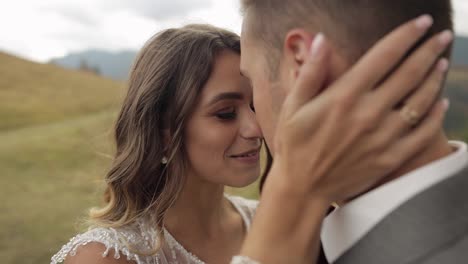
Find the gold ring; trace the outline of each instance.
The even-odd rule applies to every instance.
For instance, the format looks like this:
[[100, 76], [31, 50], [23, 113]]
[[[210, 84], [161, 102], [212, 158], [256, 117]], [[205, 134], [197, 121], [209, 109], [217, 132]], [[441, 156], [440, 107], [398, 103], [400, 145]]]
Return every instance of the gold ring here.
[[405, 106], [401, 109], [400, 114], [404, 121], [410, 124], [411, 125], [415, 125], [419, 122], [420, 116], [418, 112], [412, 109], [408, 106]]

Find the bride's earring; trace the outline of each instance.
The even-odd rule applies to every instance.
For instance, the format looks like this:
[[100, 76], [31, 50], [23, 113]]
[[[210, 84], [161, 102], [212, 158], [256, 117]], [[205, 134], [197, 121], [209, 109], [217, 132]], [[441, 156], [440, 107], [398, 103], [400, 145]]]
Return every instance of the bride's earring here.
[[165, 165], [168, 163], [168, 160], [166, 156], [163, 156], [162, 160], [161, 158], [161, 163]]

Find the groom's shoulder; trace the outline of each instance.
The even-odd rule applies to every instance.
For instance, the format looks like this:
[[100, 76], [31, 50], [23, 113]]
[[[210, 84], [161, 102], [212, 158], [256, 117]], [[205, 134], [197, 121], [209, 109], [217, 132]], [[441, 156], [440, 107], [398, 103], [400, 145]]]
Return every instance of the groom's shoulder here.
[[432, 256], [428, 257], [426, 261], [422, 261], [422, 264], [428, 264], [451, 263], [464, 263], [468, 255], [468, 231], [467, 231], [449, 243], [445, 248], [438, 251]]

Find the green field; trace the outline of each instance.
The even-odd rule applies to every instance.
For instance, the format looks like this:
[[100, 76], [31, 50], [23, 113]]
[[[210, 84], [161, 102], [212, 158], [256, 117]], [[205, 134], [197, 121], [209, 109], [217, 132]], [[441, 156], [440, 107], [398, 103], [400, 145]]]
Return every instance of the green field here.
[[[0, 255], [1, 263], [13, 264], [38, 263], [48, 263], [51, 256], [76, 232], [83, 230], [82, 220], [86, 217], [87, 209], [100, 203], [102, 187], [101, 181], [110, 163], [112, 154], [112, 126], [121, 100], [124, 94], [124, 84], [86, 73], [61, 69], [52, 65], [37, 64], [0, 53], [0, 165], [1, 171], [0, 214]], [[455, 130], [451, 133], [467, 140], [468, 136], [467, 116], [466, 102], [461, 101], [468, 93], [468, 81], [465, 73], [457, 73], [450, 79], [455, 88], [451, 93], [456, 94], [455, 105], [463, 111], [453, 113], [459, 117], [454, 124], [458, 127], [466, 126], [466, 130]], [[257, 197], [257, 186], [253, 185], [243, 189], [228, 189], [231, 192], [252, 198]]]

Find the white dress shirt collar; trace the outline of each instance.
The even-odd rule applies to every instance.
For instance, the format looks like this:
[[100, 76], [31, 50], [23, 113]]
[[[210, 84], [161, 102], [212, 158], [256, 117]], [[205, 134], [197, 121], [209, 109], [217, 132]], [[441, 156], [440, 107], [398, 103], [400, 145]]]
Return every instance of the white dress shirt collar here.
[[468, 158], [467, 145], [462, 142], [452, 141], [449, 143], [457, 149], [455, 153], [426, 165], [367, 193], [355, 199], [344, 206], [332, 212], [329, 216], [325, 218], [322, 228], [321, 238], [325, 254], [329, 262], [332, 263], [336, 260], [366, 234], [386, 216], [398, 207], [419, 193], [425, 190], [447, 178], [456, 174], [468, 165]]

